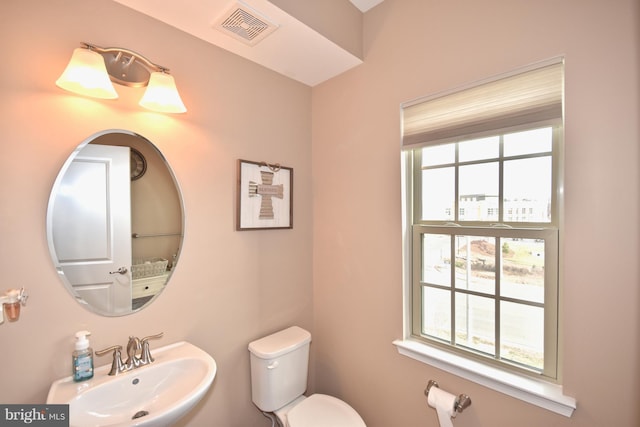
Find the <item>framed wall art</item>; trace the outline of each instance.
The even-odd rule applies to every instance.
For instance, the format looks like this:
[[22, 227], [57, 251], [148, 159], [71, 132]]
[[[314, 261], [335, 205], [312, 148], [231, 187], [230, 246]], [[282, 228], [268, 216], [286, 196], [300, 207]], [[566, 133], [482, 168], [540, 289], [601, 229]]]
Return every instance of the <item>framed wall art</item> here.
[[293, 169], [277, 164], [239, 160], [238, 162], [237, 217], [236, 230], [284, 229], [293, 228], [293, 205], [292, 201]]

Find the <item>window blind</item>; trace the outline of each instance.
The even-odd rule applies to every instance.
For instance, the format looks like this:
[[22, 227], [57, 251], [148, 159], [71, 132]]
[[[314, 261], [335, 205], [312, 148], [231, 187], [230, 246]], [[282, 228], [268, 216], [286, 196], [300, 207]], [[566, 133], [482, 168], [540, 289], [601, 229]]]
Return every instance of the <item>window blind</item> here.
[[465, 135], [470, 135], [532, 123], [562, 118], [563, 76], [564, 63], [561, 57], [556, 59], [505, 75], [483, 81], [463, 88], [413, 101], [402, 105], [402, 144], [406, 149], [446, 142]]

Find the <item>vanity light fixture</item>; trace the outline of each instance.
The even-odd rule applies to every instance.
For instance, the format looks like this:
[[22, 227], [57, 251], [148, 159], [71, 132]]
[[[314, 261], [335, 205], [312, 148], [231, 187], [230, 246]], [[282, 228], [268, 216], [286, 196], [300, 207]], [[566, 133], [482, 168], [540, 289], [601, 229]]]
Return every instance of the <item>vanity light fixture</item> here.
[[181, 99], [176, 87], [174, 77], [164, 71], [155, 71], [150, 74], [149, 82], [146, 90], [138, 105], [153, 111], [169, 113], [182, 113], [187, 111]]
[[105, 99], [114, 99], [119, 97], [113, 86], [109, 78], [105, 64], [104, 58], [97, 52], [88, 48], [76, 48], [69, 63], [60, 78], [56, 81], [56, 85], [68, 91], [79, 94], [91, 97]]
[[141, 87], [148, 86], [139, 104], [145, 108], [158, 112], [169, 113], [182, 113], [187, 111], [181, 99], [176, 87], [174, 78], [168, 73], [169, 69], [154, 63], [138, 53], [122, 48], [104, 48], [91, 44], [82, 42], [80, 48], [76, 48], [69, 63], [60, 78], [56, 81], [56, 85], [66, 90], [86, 96], [105, 99], [114, 99], [118, 96], [111, 82], [130, 87]]

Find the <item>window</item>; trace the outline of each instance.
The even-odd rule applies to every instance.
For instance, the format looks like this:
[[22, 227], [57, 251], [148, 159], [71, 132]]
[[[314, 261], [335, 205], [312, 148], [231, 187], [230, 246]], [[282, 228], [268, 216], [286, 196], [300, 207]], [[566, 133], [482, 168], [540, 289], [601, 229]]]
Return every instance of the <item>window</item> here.
[[[412, 271], [412, 335], [416, 338], [519, 371], [540, 374], [555, 381], [557, 373], [558, 215], [556, 189], [558, 163], [554, 148], [560, 145], [560, 127], [549, 125], [526, 130], [411, 150], [413, 178]], [[460, 212], [453, 218], [449, 212]]]
[[405, 298], [405, 339], [394, 342], [401, 353], [570, 417], [576, 400], [562, 394], [558, 354], [558, 311], [562, 186], [563, 59], [559, 58], [449, 92], [406, 103], [402, 107]]

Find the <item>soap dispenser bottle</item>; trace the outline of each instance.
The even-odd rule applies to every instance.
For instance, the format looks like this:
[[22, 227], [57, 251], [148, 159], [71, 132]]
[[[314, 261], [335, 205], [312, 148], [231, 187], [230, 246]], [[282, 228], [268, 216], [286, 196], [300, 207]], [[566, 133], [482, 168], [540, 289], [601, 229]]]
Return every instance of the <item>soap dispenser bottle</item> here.
[[91, 333], [87, 331], [80, 331], [75, 334], [76, 341], [75, 344], [75, 350], [72, 354], [72, 360], [73, 380], [77, 382], [87, 380], [93, 377], [94, 373], [93, 354], [93, 349], [89, 346], [89, 342], [87, 338]]

